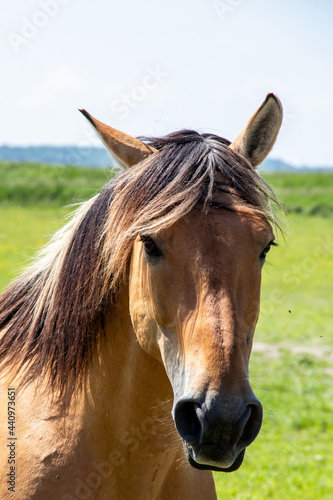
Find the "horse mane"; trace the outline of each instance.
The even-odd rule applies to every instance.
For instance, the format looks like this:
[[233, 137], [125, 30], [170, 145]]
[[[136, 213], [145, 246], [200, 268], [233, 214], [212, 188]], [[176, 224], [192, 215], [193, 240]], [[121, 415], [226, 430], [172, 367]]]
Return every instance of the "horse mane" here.
[[13, 282], [0, 296], [0, 369], [15, 367], [17, 373], [23, 368], [23, 384], [46, 375], [51, 387], [62, 392], [70, 386], [81, 382], [99, 342], [103, 336], [105, 316], [126, 278], [133, 242], [139, 234], [152, 234], [160, 229], [171, 225], [200, 204], [205, 209], [212, 200], [216, 172], [221, 172], [230, 186], [236, 190], [242, 202], [274, 223], [275, 219], [271, 208], [272, 192], [248, 162], [229, 147], [230, 142], [212, 134], [200, 134], [194, 131], [184, 130], [156, 139], [146, 139], [148, 143], [159, 151], [111, 181], [99, 194], [81, 206], [71, 220], [53, 238], [23, 275]]

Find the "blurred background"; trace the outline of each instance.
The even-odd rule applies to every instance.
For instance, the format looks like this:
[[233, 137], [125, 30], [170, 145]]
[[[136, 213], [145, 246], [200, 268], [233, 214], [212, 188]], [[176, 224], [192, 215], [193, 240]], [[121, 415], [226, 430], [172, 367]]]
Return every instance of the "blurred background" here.
[[285, 238], [278, 234], [279, 246], [270, 253], [263, 273], [262, 304], [251, 363], [251, 380], [256, 393], [263, 403], [265, 415], [262, 431], [247, 453], [244, 465], [235, 474], [215, 476], [219, 499], [300, 499], [304, 500], [331, 499], [333, 492], [333, 422], [333, 340], [332, 327], [333, 277], [333, 160], [332, 139], [333, 89], [333, 3], [326, 0], [177, 0], [161, 1], [16, 0], [2, 0], [0, 23], [1, 36], [0, 129], [0, 290], [8, 284], [73, 209], [72, 203], [84, 201], [97, 192], [112, 176], [113, 162], [90, 126], [77, 109], [83, 107], [100, 120], [135, 136], [161, 135], [183, 128], [215, 133], [232, 141], [271, 90], [278, 95], [284, 107], [284, 122], [275, 146], [261, 168], [262, 175], [274, 189], [283, 206]]
[[322, 166], [333, 165], [330, 128], [333, 109], [333, 67], [332, 62], [333, 34], [332, 30], [333, 4], [327, 0], [312, 1], [288, 0], [171, 0], [164, 2], [149, 0], [119, 2], [103, 0], [92, 2], [88, 0], [2, 0], [0, 25], [1, 33], [1, 80], [0, 101], [3, 119], [0, 124], [0, 145], [60, 145], [95, 144], [88, 127], [76, 109], [84, 106], [94, 115], [133, 135], [160, 135], [185, 127], [214, 132], [232, 140], [269, 91], [277, 93], [283, 103], [285, 112], [284, 128], [271, 156], [295, 165]]

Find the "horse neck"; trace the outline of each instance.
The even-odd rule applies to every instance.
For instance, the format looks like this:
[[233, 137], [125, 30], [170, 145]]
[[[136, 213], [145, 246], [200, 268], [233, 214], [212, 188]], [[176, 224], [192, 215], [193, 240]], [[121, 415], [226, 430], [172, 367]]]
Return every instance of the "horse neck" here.
[[128, 295], [125, 290], [117, 299], [117, 306], [113, 306], [106, 321], [105, 330], [105, 337], [93, 361], [89, 374], [86, 393], [86, 421], [96, 435], [99, 443], [104, 443], [105, 451], [112, 449], [127, 448], [126, 453], [136, 446], [156, 446], [164, 449], [164, 443], [158, 443], [156, 436], [156, 427], [165, 427], [159, 434], [167, 437], [175, 432], [171, 417], [172, 395], [172, 389], [163, 365], [157, 360], [143, 351], [136, 338], [130, 319], [128, 301]]

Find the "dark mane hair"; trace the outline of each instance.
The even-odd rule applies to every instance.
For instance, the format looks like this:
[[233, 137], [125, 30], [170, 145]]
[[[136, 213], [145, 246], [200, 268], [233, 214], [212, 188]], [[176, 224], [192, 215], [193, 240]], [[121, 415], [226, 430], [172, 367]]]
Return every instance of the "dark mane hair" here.
[[138, 234], [153, 233], [173, 223], [188, 213], [200, 203], [204, 210], [212, 201], [216, 173], [220, 172], [246, 205], [274, 223], [274, 218], [271, 207], [272, 192], [248, 162], [229, 147], [229, 141], [212, 134], [200, 134], [194, 131], [185, 130], [155, 139], [146, 139], [158, 151], [131, 169], [122, 173], [108, 184], [99, 194], [81, 206], [69, 223], [55, 235], [48, 246], [41, 252], [32, 266], [0, 295], [0, 328], [1, 334], [0, 365], [2, 369], [15, 366], [16, 372], [24, 368], [24, 383], [46, 375], [53, 388], [62, 391], [70, 386], [81, 382], [99, 341], [103, 336], [105, 312], [125, 279], [133, 243]]

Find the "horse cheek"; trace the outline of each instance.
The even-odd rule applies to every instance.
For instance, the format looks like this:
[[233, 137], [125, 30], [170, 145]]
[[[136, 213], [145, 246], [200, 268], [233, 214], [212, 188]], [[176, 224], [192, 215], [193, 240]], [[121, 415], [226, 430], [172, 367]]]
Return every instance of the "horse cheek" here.
[[145, 301], [139, 300], [136, 296], [135, 299], [130, 301], [130, 312], [131, 320], [136, 337], [142, 349], [149, 354], [161, 361], [161, 354], [159, 349], [157, 340], [158, 332], [158, 327], [151, 313], [150, 308]]

